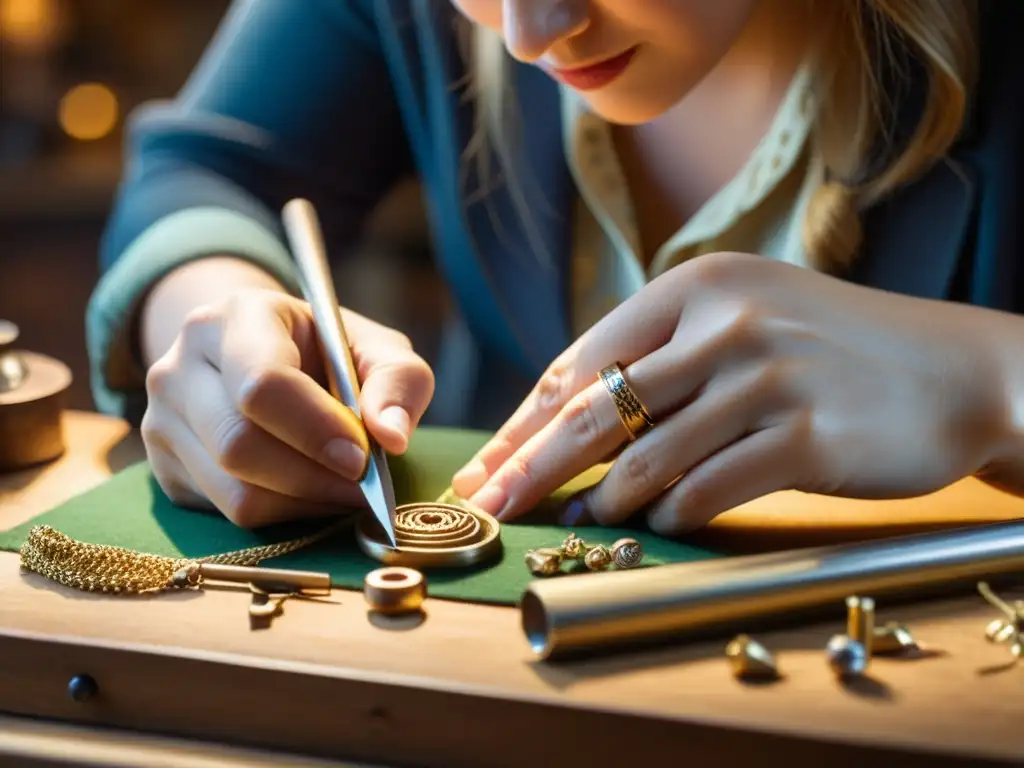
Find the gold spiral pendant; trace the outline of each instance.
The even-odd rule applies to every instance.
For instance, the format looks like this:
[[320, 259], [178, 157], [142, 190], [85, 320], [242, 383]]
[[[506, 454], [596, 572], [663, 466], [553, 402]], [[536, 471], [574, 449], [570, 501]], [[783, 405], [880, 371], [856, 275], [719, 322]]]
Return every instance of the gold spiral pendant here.
[[469, 567], [489, 561], [501, 553], [500, 525], [496, 519], [482, 511], [439, 502], [406, 504], [397, 508], [395, 515], [395, 537], [397, 546], [393, 546], [372, 513], [362, 517], [357, 527], [357, 541], [362, 551], [372, 558], [384, 564], [414, 568], [428, 568]]

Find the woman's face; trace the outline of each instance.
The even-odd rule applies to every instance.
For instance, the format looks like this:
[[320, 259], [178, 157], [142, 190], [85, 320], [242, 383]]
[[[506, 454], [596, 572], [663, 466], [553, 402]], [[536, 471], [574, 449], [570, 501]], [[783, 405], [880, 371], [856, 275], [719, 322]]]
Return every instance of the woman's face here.
[[740, 36], [758, 0], [451, 0], [470, 20], [500, 33], [512, 57], [538, 65], [556, 79], [579, 91], [594, 110], [612, 123], [635, 124], [652, 120], [680, 101], [720, 61]]

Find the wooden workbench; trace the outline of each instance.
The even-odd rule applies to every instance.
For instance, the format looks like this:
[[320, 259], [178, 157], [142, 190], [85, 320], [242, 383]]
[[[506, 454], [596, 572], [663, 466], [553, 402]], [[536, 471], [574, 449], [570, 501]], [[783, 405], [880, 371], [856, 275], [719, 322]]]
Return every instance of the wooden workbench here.
[[[359, 593], [337, 591], [331, 605], [292, 601], [269, 630], [251, 631], [247, 618], [248, 592], [226, 590], [138, 599], [82, 595], [20, 572], [16, 554], [0, 552], [0, 713], [0, 759], [21, 765], [73, 755], [77, 765], [221, 765], [264, 765], [279, 760], [263, 750], [392, 765], [637, 765], [650, 760], [733, 766], [772, 756], [772, 764], [842, 766], [872, 760], [904, 766], [972, 758], [1024, 762], [1024, 667], [1005, 669], [1008, 651], [985, 642], [982, 630], [994, 614], [977, 596], [888, 610], [881, 604], [878, 619], [906, 621], [931, 651], [919, 660], [874, 659], [869, 682], [849, 688], [836, 682], [824, 662], [823, 646], [841, 623], [756, 635], [778, 655], [785, 677], [775, 685], [747, 687], [731, 678], [719, 643], [704, 643], [552, 667], [534, 661], [519, 627], [517, 610], [431, 600], [424, 623], [416, 626], [371, 624]], [[1024, 502], [969, 480], [931, 496], [904, 502], [866, 503], [781, 493], [731, 512], [721, 524], [740, 538], [756, 526], [800, 543], [877, 534], [897, 520], [901, 531], [955, 522], [1004, 520], [1024, 515]], [[144, 457], [138, 436], [117, 419], [72, 412], [66, 418], [68, 454], [44, 469], [0, 478], [0, 529], [15, 525], [103, 481], [110, 473]], [[67, 695], [68, 681], [77, 674], [89, 674], [99, 686], [95, 698], [77, 703]]]

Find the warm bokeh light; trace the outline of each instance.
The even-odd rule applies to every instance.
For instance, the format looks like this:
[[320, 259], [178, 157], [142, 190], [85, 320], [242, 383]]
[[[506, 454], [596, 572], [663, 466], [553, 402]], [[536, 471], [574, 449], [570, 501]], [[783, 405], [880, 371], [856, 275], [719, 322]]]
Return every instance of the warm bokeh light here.
[[70, 137], [83, 141], [100, 139], [109, 134], [117, 124], [119, 109], [117, 97], [107, 86], [99, 83], [85, 83], [74, 87], [65, 94], [60, 103], [59, 118], [61, 126]]
[[58, 0], [0, 0], [0, 38], [14, 45], [35, 50], [43, 50], [50, 47], [60, 35], [61, 17]]

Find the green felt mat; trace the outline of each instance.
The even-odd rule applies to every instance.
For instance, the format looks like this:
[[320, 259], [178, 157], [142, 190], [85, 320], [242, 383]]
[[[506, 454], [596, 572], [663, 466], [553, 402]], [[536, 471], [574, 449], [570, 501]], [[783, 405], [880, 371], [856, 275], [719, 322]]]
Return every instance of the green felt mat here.
[[[310, 531], [309, 524], [277, 526], [256, 532], [241, 530], [219, 515], [179, 508], [170, 502], [153, 479], [148, 464], [142, 463], [125, 469], [100, 486], [16, 528], [0, 533], [0, 549], [10, 551], [19, 549], [32, 525], [45, 523], [75, 539], [174, 557], [199, 557], [289, 539]], [[429, 573], [429, 589], [432, 596], [475, 602], [516, 605], [531, 577], [523, 562], [527, 549], [556, 546], [565, 538], [566, 529], [552, 525], [510, 523], [502, 526], [503, 556], [494, 563], [471, 570], [438, 570]], [[390, 460], [398, 504], [435, 499], [447, 489], [452, 476], [488, 439], [487, 433], [423, 427], [415, 432], [407, 454]], [[265, 563], [269, 566], [329, 572], [337, 587], [360, 588], [365, 574], [380, 564], [361, 554], [350, 528], [336, 537]], [[685, 562], [719, 556], [710, 550], [667, 540], [645, 531], [594, 527], [579, 531], [588, 542], [608, 545], [625, 535], [640, 539], [645, 551], [645, 563]], [[599, 469], [583, 475], [561, 489], [535, 512], [541, 517], [575, 491], [593, 483], [601, 476]]]

